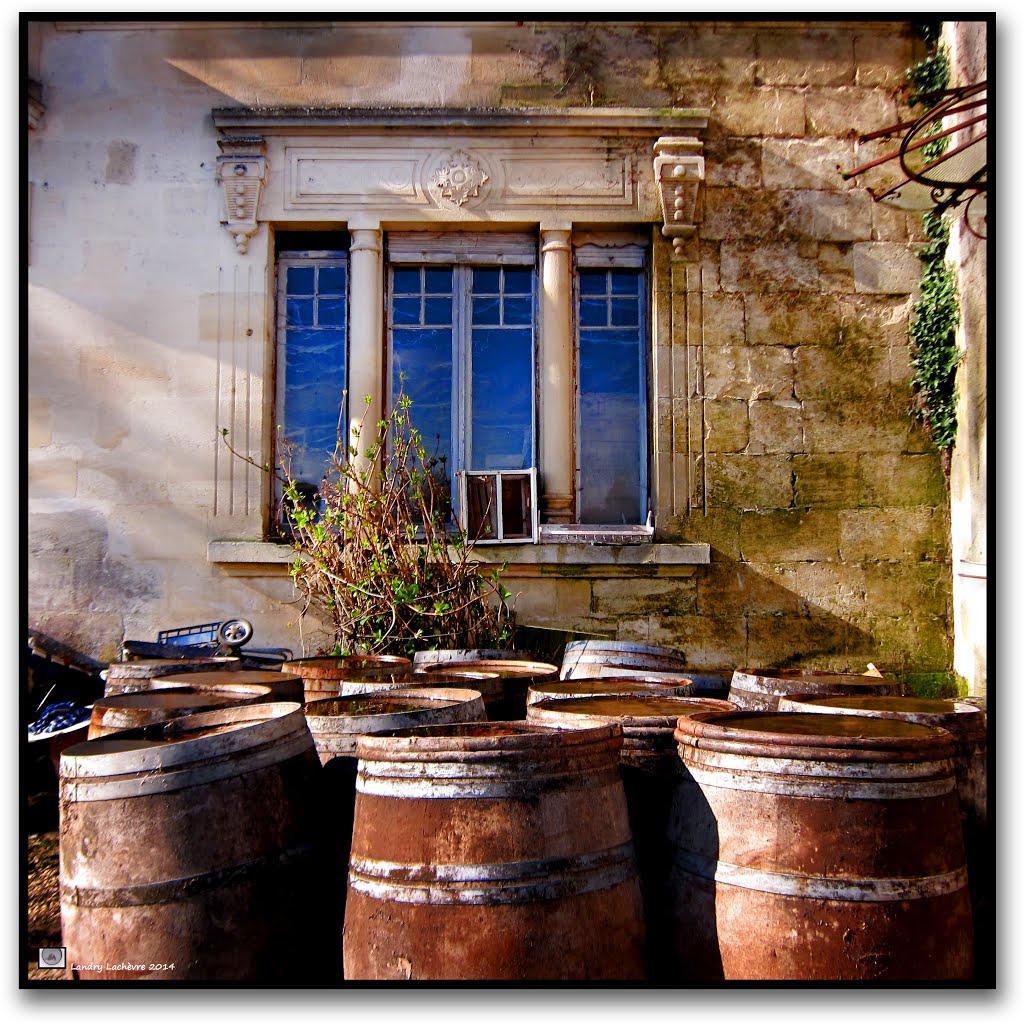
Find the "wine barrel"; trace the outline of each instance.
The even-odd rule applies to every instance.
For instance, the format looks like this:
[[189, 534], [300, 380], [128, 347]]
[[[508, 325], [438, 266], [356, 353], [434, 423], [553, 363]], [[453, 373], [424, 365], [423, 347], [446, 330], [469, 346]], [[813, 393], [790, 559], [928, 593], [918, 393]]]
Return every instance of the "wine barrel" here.
[[454, 671], [482, 671], [499, 677], [499, 686], [489, 696], [488, 689], [482, 689], [488, 720], [493, 721], [525, 720], [526, 715], [526, 697], [529, 687], [537, 682], [552, 681], [558, 679], [558, 667], [550, 663], [502, 658], [493, 660], [481, 659], [465, 662], [451, 661], [423, 665], [424, 674], [429, 678]]
[[475, 648], [473, 649], [444, 649], [416, 651], [413, 657], [413, 668], [418, 671], [446, 662], [455, 662], [462, 663], [483, 660], [489, 661], [502, 660], [510, 660], [533, 661], [537, 660], [535, 654], [528, 651], [512, 649], [489, 649]]
[[779, 711], [832, 714], [894, 719], [942, 728], [952, 733], [956, 741], [954, 760], [958, 793], [963, 819], [983, 827], [987, 820], [987, 739], [984, 713], [977, 706], [958, 700], [933, 699], [887, 696], [847, 696], [803, 697], [792, 696], [779, 699]]
[[953, 760], [976, 935], [988, 930], [992, 910], [987, 892], [993, 870], [987, 812], [987, 734], [984, 711], [977, 706], [962, 700], [927, 699], [914, 697], [852, 697], [835, 696], [810, 698], [787, 697], [780, 700], [779, 710], [806, 713], [838, 714], [895, 719], [946, 729], [953, 735], [955, 742]]
[[448, 671], [438, 666], [438, 671], [430, 672], [416, 670], [410, 675], [399, 675], [360, 679], [346, 679], [341, 682], [339, 696], [346, 697], [412, 687], [441, 686], [467, 687], [481, 692], [485, 699], [493, 699], [503, 693], [503, 687], [499, 676], [495, 673], [464, 671]]
[[780, 697], [788, 695], [803, 696], [857, 695], [902, 696], [902, 686], [897, 682], [880, 676], [793, 669], [738, 669], [733, 672], [728, 699], [743, 710], [777, 710]]
[[86, 739], [97, 739], [103, 736], [164, 722], [177, 717], [234, 705], [240, 706], [268, 701], [271, 691], [268, 686], [228, 684], [222, 687], [195, 688], [181, 684], [172, 684], [153, 690], [105, 697], [94, 702]]
[[486, 717], [482, 698], [478, 691], [446, 687], [430, 688], [409, 687], [378, 693], [331, 698], [310, 702], [305, 705], [306, 719], [321, 761], [324, 765], [338, 756], [354, 756], [358, 736], [393, 730], [461, 722], [484, 721]]
[[60, 879], [62, 932], [71, 978], [237, 982], [262, 984], [337, 979], [340, 972], [327, 970], [328, 952], [313, 965], [303, 951], [330, 948], [329, 925], [332, 911], [326, 886], [319, 886], [315, 902], [310, 900], [309, 879], [317, 862], [320, 765], [300, 705], [277, 702], [203, 712], [154, 726], [78, 744], [63, 752], [60, 767]]
[[241, 669], [223, 673], [196, 672], [185, 675], [169, 675], [154, 683], [153, 688], [160, 688], [161, 683], [169, 683], [185, 685], [197, 688], [221, 688], [226, 685], [235, 685], [246, 686], [253, 685], [269, 687], [268, 700], [302, 704], [303, 698], [302, 682], [299, 676], [287, 671], [268, 669]]
[[149, 681], [169, 675], [178, 675], [195, 672], [230, 671], [240, 669], [240, 658], [220, 655], [196, 658], [141, 659], [110, 663], [100, 674], [105, 683], [104, 696], [110, 696], [123, 693], [139, 692], [152, 688]]
[[666, 646], [604, 640], [579, 640], [566, 645], [560, 671], [560, 679], [598, 677], [601, 667], [611, 667], [680, 674], [685, 670], [686, 657], [683, 652]]
[[685, 965], [691, 981], [963, 981], [971, 978], [973, 953], [971, 912], [952, 763], [953, 741], [948, 731], [887, 719], [778, 712], [706, 712], [680, 718], [675, 732], [681, 758], [694, 784], [680, 788], [669, 824], [677, 881], [673, 886], [678, 962]]
[[[671, 884], [671, 849], [667, 837], [668, 817], [684, 770], [677, 751], [674, 732], [679, 716], [714, 710], [731, 711], [736, 707], [726, 701], [666, 694], [626, 693], [539, 700], [527, 706], [527, 720], [553, 728], [591, 728], [604, 723], [620, 725], [623, 735], [620, 764], [644, 901], [647, 930], [646, 959], [648, 977], [655, 982], [676, 983], [684, 977], [675, 959], [676, 942], [672, 933], [673, 921], [668, 911], [673, 901], [669, 888]], [[546, 686], [581, 686], [572, 680]]]
[[526, 722], [484, 722], [406, 730], [360, 737], [357, 744], [358, 776], [344, 938], [345, 978], [354, 980], [563, 981], [639, 980], [643, 978], [643, 911], [618, 761], [622, 730], [612, 724], [584, 730], [551, 730]]
[[625, 696], [632, 694], [647, 696], [692, 696], [694, 691], [692, 681], [687, 677], [664, 674], [655, 677], [642, 675], [623, 677], [610, 676], [593, 679], [558, 680], [535, 683], [528, 688], [527, 705], [547, 700], [569, 699], [578, 697]]
[[296, 673], [303, 681], [304, 698], [306, 702], [341, 696], [341, 682], [345, 680], [401, 678], [412, 673], [412, 662], [408, 658], [390, 655], [346, 655], [313, 657], [294, 660], [285, 663], [285, 671]]

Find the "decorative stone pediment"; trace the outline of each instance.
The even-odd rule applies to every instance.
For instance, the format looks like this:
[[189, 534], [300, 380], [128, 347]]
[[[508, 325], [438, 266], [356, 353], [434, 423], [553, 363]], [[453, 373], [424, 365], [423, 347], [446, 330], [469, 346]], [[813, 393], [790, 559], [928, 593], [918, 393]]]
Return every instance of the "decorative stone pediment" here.
[[[355, 226], [382, 225], [422, 226], [470, 223], [622, 224], [665, 220], [667, 235], [692, 230], [697, 190], [704, 177], [701, 134], [707, 123], [707, 111], [677, 110], [666, 112], [627, 109], [509, 110], [354, 109], [311, 111], [290, 109], [220, 108], [213, 110], [214, 123], [222, 134], [219, 178], [225, 190], [226, 224], [242, 248], [260, 220], [287, 221], [332, 220]], [[669, 189], [682, 188], [683, 205], [672, 205], [679, 196], [672, 192], [668, 215], [664, 211], [657, 146], [670, 142]], [[259, 138], [266, 148], [245, 150], [243, 143]], [[676, 165], [685, 157], [687, 175], [672, 175]], [[251, 195], [238, 185], [252, 184]]]
[[264, 139], [259, 136], [229, 136], [218, 140], [222, 155], [217, 158], [217, 179], [222, 185], [223, 207], [221, 221], [232, 235], [239, 253], [246, 254], [249, 238], [259, 229], [257, 220], [261, 196], [267, 173], [266, 148]]

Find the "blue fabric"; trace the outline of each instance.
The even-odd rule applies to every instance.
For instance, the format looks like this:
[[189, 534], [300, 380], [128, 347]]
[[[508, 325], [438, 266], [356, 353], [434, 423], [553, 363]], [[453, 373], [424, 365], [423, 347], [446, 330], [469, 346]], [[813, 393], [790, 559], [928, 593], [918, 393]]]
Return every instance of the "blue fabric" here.
[[46, 706], [39, 715], [36, 721], [28, 726], [29, 732], [35, 735], [49, 733], [81, 723], [89, 719], [91, 712], [91, 708], [70, 702], [60, 702]]

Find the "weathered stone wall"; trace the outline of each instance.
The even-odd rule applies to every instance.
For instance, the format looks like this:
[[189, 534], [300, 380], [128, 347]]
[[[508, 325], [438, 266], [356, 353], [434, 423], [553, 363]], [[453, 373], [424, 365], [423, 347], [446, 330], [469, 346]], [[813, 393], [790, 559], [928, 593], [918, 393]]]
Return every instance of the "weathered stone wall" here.
[[[500, 23], [400, 26], [390, 23], [287, 27], [77, 29], [71, 25], [31, 24], [46, 113], [30, 140], [29, 397], [30, 622], [108, 658], [123, 638], [151, 638], [158, 629], [241, 614], [253, 620], [259, 645], [298, 645], [289, 583], [278, 567], [229, 576], [206, 558], [209, 539], [248, 539], [253, 509], [263, 502], [259, 480], [240, 467], [227, 492], [215, 487], [216, 429], [228, 401], [236, 430], [250, 429], [265, 408], [272, 320], [268, 268], [255, 258], [242, 265], [220, 224], [211, 108], [233, 104], [321, 106], [707, 106], [706, 183], [698, 238], [677, 260], [664, 240], [656, 246], [656, 288], [670, 293], [670, 358], [689, 368], [658, 401], [654, 447], [686, 454], [690, 470], [671, 517], [658, 523], [658, 539], [710, 544], [712, 562], [686, 575], [522, 579], [520, 612], [527, 622], [681, 645], [695, 666], [728, 670], [740, 664], [863, 669], [868, 661], [908, 675], [949, 669], [951, 654], [949, 516], [939, 457], [910, 416], [908, 319], [919, 274], [914, 220], [880, 205], [838, 173], [880, 151], [855, 144], [855, 135], [898, 120], [901, 72], [925, 51], [907, 23]], [[223, 368], [240, 366], [253, 390], [240, 394]]]

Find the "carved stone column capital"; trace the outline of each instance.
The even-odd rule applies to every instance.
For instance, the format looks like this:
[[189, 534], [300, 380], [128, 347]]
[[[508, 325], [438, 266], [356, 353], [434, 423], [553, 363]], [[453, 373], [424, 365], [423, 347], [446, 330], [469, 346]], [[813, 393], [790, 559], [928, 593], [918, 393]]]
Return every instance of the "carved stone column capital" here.
[[699, 200], [702, 185], [705, 179], [705, 165], [702, 142], [694, 137], [662, 137], [655, 143], [654, 174], [658, 187], [664, 221], [663, 234], [672, 239], [675, 253], [680, 255], [685, 242], [696, 234], [696, 224], [701, 218]]
[[249, 239], [258, 229], [257, 215], [267, 170], [265, 139], [258, 136], [234, 136], [220, 139], [218, 143], [222, 153], [217, 159], [217, 180], [221, 183], [224, 203], [221, 221], [233, 237], [239, 253], [246, 254]]

